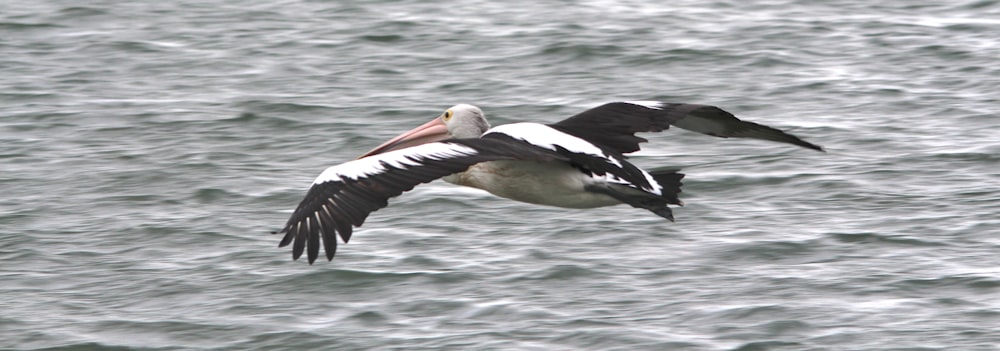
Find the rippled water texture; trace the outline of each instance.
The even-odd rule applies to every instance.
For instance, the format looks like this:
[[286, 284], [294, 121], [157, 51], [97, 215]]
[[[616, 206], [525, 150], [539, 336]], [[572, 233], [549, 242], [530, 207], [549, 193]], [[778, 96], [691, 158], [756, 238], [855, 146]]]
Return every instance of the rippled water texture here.
[[[0, 225], [0, 349], [289, 350], [997, 350], [1000, 339], [1000, 119], [997, 114], [1000, 95], [1000, 4], [996, 1], [676, 1], [664, 6], [644, 1], [441, 2], [401, 1], [0, 1]], [[315, 176], [328, 166], [343, 162], [461, 102], [480, 105], [495, 125], [517, 121], [554, 122], [600, 103], [628, 99], [654, 99], [717, 105], [751, 120], [783, 128], [827, 148], [827, 154], [762, 141], [717, 139], [678, 130], [646, 135], [651, 141], [632, 160], [645, 167], [676, 166], [688, 173], [676, 223], [625, 206], [588, 210], [567, 210], [522, 204], [438, 182], [416, 188], [372, 216], [332, 262], [294, 263], [269, 232], [280, 228]]]

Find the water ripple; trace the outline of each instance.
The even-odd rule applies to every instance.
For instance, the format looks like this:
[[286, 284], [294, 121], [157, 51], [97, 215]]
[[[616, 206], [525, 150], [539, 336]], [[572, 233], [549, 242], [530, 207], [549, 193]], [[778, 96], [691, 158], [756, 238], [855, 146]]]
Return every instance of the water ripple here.
[[[231, 1], [89, 4], [9, 2], [1, 13], [0, 156], [2, 160], [0, 214], [1, 339], [11, 349], [297, 349], [739, 350], [904, 349], [993, 350], [1000, 342], [991, 326], [1000, 324], [997, 271], [1000, 182], [996, 110], [999, 88], [998, 1], [917, 2], [769, 2], [683, 1], [667, 6], [651, 2], [591, 0], [567, 2], [257, 2]], [[712, 138], [680, 130], [644, 134], [650, 141], [632, 160], [645, 167], [677, 166], [687, 174], [676, 224], [626, 206], [574, 211], [518, 203], [438, 182], [418, 187], [372, 215], [332, 262], [293, 263], [274, 235], [316, 175], [461, 102], [479, 104], [494, 125], [519, 121], [554, 122], [606, 101], [656, 99], [717, 105], [747, 119], [789, 130], [827, 148], [825, 155], [756, 140]]]

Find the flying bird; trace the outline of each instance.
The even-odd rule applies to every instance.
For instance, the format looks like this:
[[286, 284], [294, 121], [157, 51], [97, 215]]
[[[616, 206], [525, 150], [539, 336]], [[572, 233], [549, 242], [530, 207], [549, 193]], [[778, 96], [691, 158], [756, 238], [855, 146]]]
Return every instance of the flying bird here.
[[482, 189], [498, 196], [529, 203], [569, 208], [592, 208], [623, 204], [650, 211], [669, 220], [674, 220], [670, 205], [682, 205], [679, 195], [683, 175], [674, 169], [646, 171], [629, 162], [624, 155], [639, 150], [639, 143], [648, 141], [634, 133], [663, 131], [672, 126], [713, 136], [751, 138], [786, 143], [823, 152], [821, 147], [778, 129], [742, 120], [716, 106], [652, 101], [609, 102], [556, 123], [512, 123], [491, 128], [480, 108], [466, 104], [455, 105], [427, 123], [387, 141], [354, 160], [327, 168], [316, 178], [280, 233], [285, 233], [278, 247], [292, 246], [292, 256], [296, 261], [305, 251], [310, 265], [317, 259], [322, 241], [328, 261], [334, 257], [339, 237], [347, 244], [355, 227], [360, 227], [371, 212], [387, 206], [388, 200], [421, 184], [441, 178], [450, 183]]

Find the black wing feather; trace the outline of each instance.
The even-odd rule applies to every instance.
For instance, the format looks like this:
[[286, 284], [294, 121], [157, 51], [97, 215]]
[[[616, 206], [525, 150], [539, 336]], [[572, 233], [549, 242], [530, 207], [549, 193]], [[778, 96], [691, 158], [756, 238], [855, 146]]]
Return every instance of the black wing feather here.
[[327, 258], [331, 260], [335, 254], [337, 246], [337, 240], [336, 233], [337, 223], [333, 218], [325, 205], [317, 212], [321, 219], [321, 223], [323, 227], [322, 234], [323, 243]]
[[822, 147], [808, 142], [778, 129], [739, 119], [732, 114], [715, 106], [693, 104], [654, 102], [641, 102], [643, 103], [616, 102], [605, 104], [580, 113], [562, 121], [548, 125], [551, 127], [622, 154], [638, 151], [640, 143], [648, 140], [634, 135], [639, 132], [659, 132], [667, 129], [672, 125], [680, 128], [718, 137], [743, 137], [782, 142], [816, 150], [823, 151]]
[[[389, 198], [397, 196], [419, 184], [429, 182], [444, 176], [463, 171], [472, 165], [481, 162], [499, 160], [532, 160], [545, 161], [566, 159], [552, 151], [539, 149], [522, 142], [512, 143], [507, 141], [484, 139], [454, 139], [437, 143], [438, 148], [443, 145], [459, 145], [475, 151], [464, 155], [443, 157], [415, 152], [420, 146], [398, 151], [388, 157], [397, 157], [410, 151], [408, 164], [400, 166], [384, 160], [379, 161], [382, 170], [352, 178], [348, 176], [313, 184], [280, 233], [286, 234], [278, 245], [282, 247], [292, 244], [293, 259], [298, 259], [305, 252], [311, 265], [318, 256], [321, 236], [328, 261], [333, 258], [336, 248], [336, 233], [346, 243], [350, 239], [353, 227], [360, 227], [370, 213], [387, 206]], [[376, 158], [394, 153], [369, 156]]]
[[[308, 237], [307, 248], [308, 256], [313, 257], [318, 256], [320, 245], [320, 239], [321, 235], [311, 235]], [[312, 220], [309, 222], [311, 227], [316, 227], [316, 231], [325, 232], [325, 229], [322, 225], [319, 219], [319, 211], [313, 213]], [[311, 231], [314, 229], [310, 229]]]

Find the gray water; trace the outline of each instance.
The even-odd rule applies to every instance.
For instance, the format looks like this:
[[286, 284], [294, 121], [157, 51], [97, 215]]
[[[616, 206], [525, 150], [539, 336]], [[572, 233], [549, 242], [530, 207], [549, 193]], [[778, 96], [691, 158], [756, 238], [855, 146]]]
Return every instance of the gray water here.
[[[996, 1], [676, 1], [660, 6], [647, 1], [476, 1], [433, 3], [419, 1], [223, 0], [148, 1], [0, 0], [0, 315], [0, 349], [305, 350], [1000, 350], [1000, 63], [1000, 4]], [[373, 214], [332, 262], [293, 262], [275, 234], [322, 169], [343, 162], [461, 102], [480, 105], [494, 125], [519, 121], [554, 122], [606, 101], [649, 99], [717, 105], [745, 119], [780, 127], [827, 148], [827, 154], [764, 141], [713, 138], [680, 130], [643, 135], [651, 140], [632, 160], [643, 167], [678, 166], [687, 174], [677, 224], [627, 206], [575, 211], [518, 203], [440, 182], [423, 185]]]

